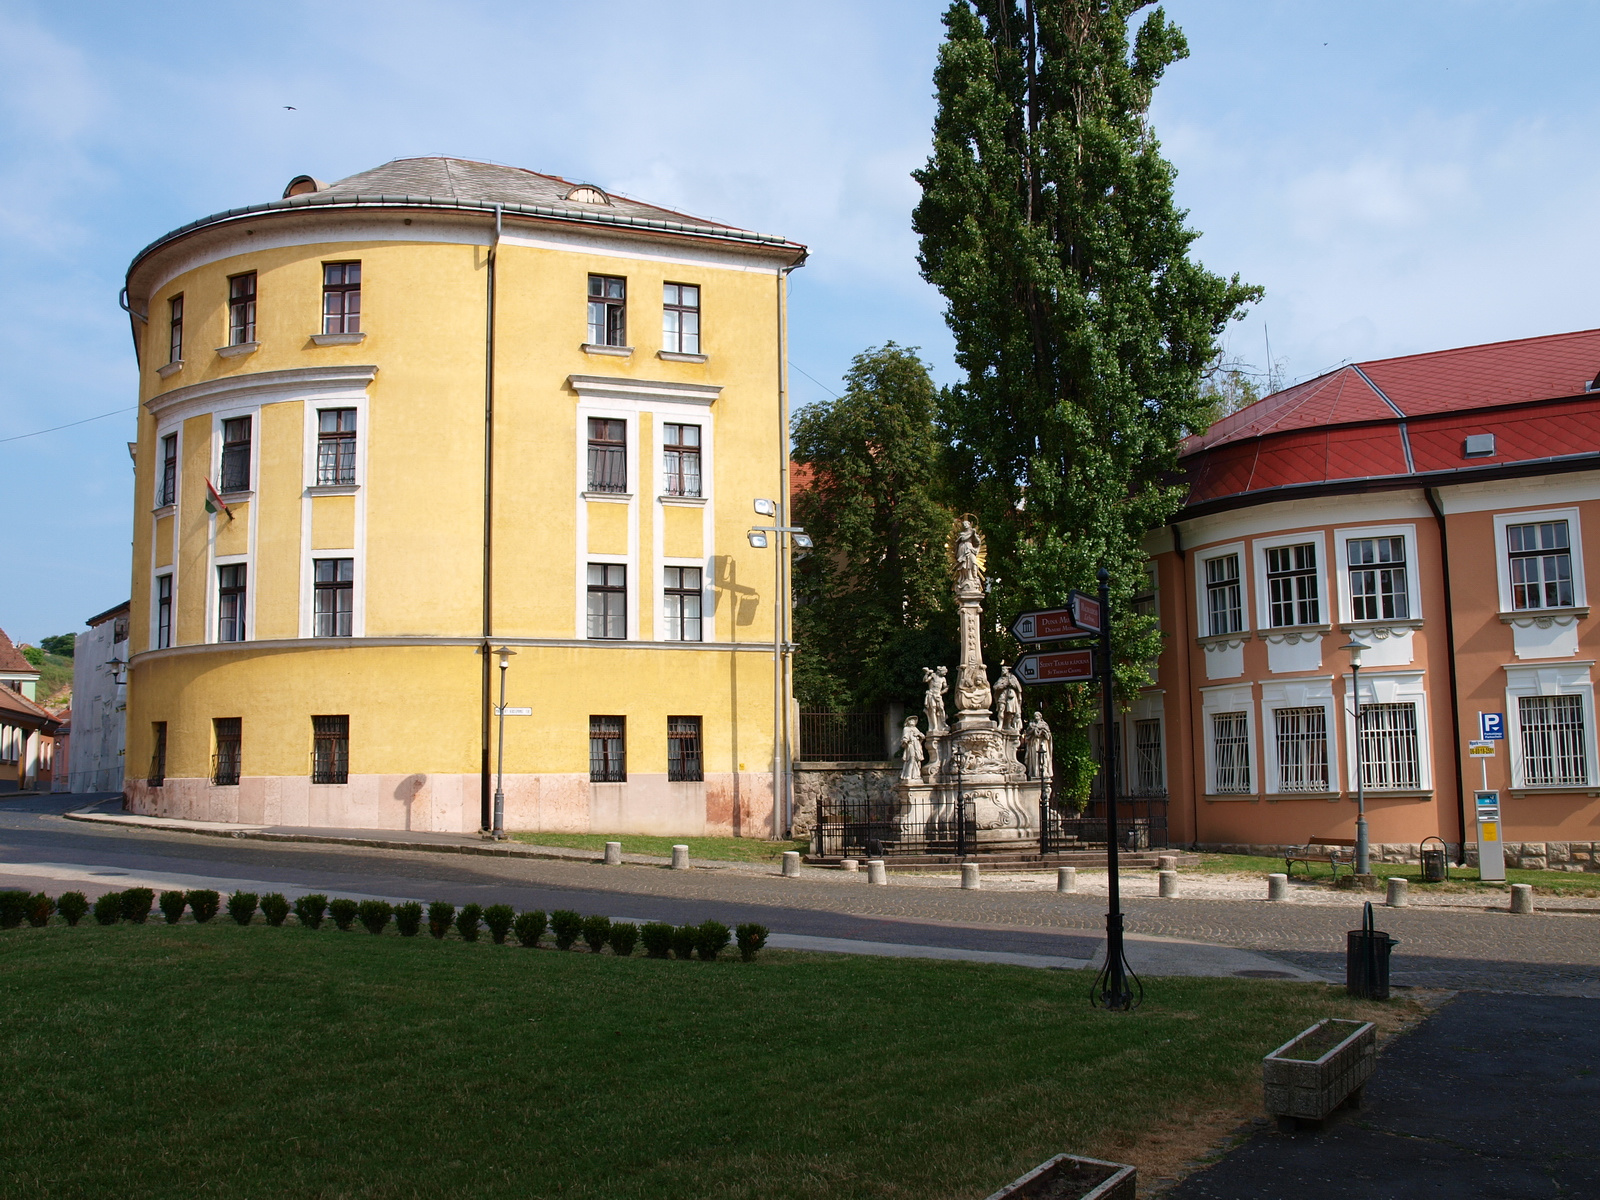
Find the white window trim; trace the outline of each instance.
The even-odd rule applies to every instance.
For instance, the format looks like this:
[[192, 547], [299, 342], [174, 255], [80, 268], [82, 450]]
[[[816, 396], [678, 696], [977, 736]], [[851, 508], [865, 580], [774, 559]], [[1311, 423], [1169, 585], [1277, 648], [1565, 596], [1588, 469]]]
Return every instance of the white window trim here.
[[[358, 390], [305, 398], [304, 403], [303, 486], [308, 495], [353, 494], [365, 485], [367, 473], [368, 405], [366, 392], [364, 387]], [[317, 483], [320, 411], [333, 409], [353, 409], [357, 412], [355, 483], [347, 485], [321, 485]]]
[[[1507, 676], [1506, 698], [1511, 770], [1511, 789], [1547, 793], [1568, 793], [1600, 786], [1600, 764], [1596, 760], [1597, 753], [1594, 692], [1591, 669], [1595, 663], [1588, 661], [1531, 666], [1507, 665], [1503, 668]], [[1519, 698], [1526, 696], [1578, 695], [1583, 698], [1587, 784], [1539, 785], [1530, 788], [1525, 781], [1522, 757], [1522, 739]]]
[[[1263, 682], [1261, 686], [1263, 745], [1272, 744], [1272, 754], [1263, 753], [1261, 764], [1263, 783], [1268, 794], [1298, 797], [1326, 797], [1340, 793], [1340, 775], [1337, 733], [1340, 724], [1336, 710], [1332, 674], [1283, 681]], [[1285, 791], [1282, 785], [1277, 749], [1277, 726], [1275, 714], [1279, 708], [1323, 708], [1327, 743], [1328, 787], [1325, 791]]]
[[1124, 790], [1131, 798], [1137, 760], [1136, 727], [1140, 721], [1157, 721], [1159, 728], [1161, 745], [1160, 780], [1163, 794], [1170, 796], [1171, 776], [1168, 760], [1170, 750], [1165, 719], [1165, 692], [1160, 689], [1150, 689], [1139, 694], [1126, 718], [1126, 729], [1123, 739], [1127, 761]]
[[[1418, 786], [1414, 789], [1365, 788], [1367, 794], [1412, 794], [1433, 789], [1432, 768], [1431, 733], [1424, 673], [1420, 671], [1394, 671], [1379, 669], [1365, 669], [1360, 672], [1361, 704], [1394, 703], [1413, 703], [1416, 710], [1418, 766]], [[1355, 701], [1351, 674], [1346, 674], [1342, 690], [1345, 745], [1344, 762], [1352, 796], [1357, 789]]]
[[[580, 622], [577, 636], [589, 644], [602, 645], [615, 645], [639, 640], [639, 577], [635, 561], [628, 555], [586, 554], [580, 561]], [[626, 566], [625, 619], [625, 635], [623, 639], [589, 637], [587, 620], [588, 568], [589, 564], [622, 565]]]
[[[1359, 625], [1364, 628], [1404, 624], [1422, 620], [1419, 573], [1417, 561], [1417, 538], [1415, 524], [1395, 524], [1379, 526], [1340, 528], [1334, 530], [1334, 552], [1338, 610], [1341, 625]], [[1403, 538], [1405, 543], [1408, 616], [1404, 618], [1357, 619], [1353, 613], [1353, 594], [1349, 583], [1348, 541], [1398, 536]]]
[[[169, 649], [177, 645], [177, 569], [175, 561], [171, 566], [153, 570], [150, 579], [149, 635], [147, 645], [151, 649]], [[159, 645], [159, 585], [162, 578], [170, 579], [169, 644], [164, 647]]]
[[[210, 644], [225, 645], [236, 645], [254, 640], [254, 621], [257, 581], [252, 555], [248, 554], [212, 556], [210, 575], [207, 585], [206, 619], [207, 624], [205, 641]], [[220, 639], [219, 621], [220, 607], [218, 572], [220, 567], [244, 563], [247, 567], [245, 593], [245, 635], [241, 642], [224, 643]]]
[[[1254, 695], [1254, 685], [1248, 682], [1201, 688], [1205, 778], [1205, 798], [1217, 801], [1252, 801], [1260, 798], [1262, 778], [1258, 719]], [[1215, 752], [1213, 715], [1241, 711], [1246, 714], [1247, 743], [1250, 755], [1251, 787], [1250, 792], [1217, 792], [1216, 787], [1217, 764]]]
[[[1209, 637], [1241, 637], [1249, 633], [1252, 627], [1251, 615], [1251, 582], [1250, 555], [1244, 540], [1206, 548], [1193, 554], [1196, 586], [1196, 627], [1202, 639]], [[1213, 559], [1225, 557], [1231, 554], [1239, 557], [1239, 584], [1241, 591], [1241, 611], [1242, 629], [1238, 633], [1223, 635], [1212, 635], [1210, 631], [1206, 564]]]
[[[611, 404], [590, 404], [584, 396], [576, 407], [574, 462], [575, 468], [576, 537], [575, 606], [574, 637], [599, 644], [614, 643], [618, 639], [589, 639], [587, 628], [587, 567], [589, 563], [621, 564], [627, 566], [626, 639], [631, 641], [640, 639], [640, 575], [638, 495], [643, 448], [640, 443], [640, 409], [636, 406]], [[627, 452], [626, 495], [607, 493], [604, 502], [626, 504], [628, 512], [626, 553], [620, 554], [589, 553], [588, 529], [588, 422], [591, 417], [624, 421]], [[652, 470], [648, 478], [658, 478], [659, 468]], [[652, 441], [659, 443], [659, 434]]]
[[670, 642], [674, 645], [700, 644], [709, 640], [705, 634], [712, 630], [714, 592], [712, 584], [712, 562], [705, 558], [679, 557], [658, 557], [655, 600], [657, 612], [664, 614], [665, 602], [665, 567], [688, 567], [699, 568], [701, 572], [701, 637], [698, 642], [686, 642], [665, 638], [665, 616], [655, 622], [655, 641]]
[[1569, 522], [1569, 547], [1571, 558], [1574, 608], [1588, 607], [1584, 572], [1579, 507], [1574, 507], [1495, 513], [1494, 518], [1494, 549], [1499, 595], [1500, 613], [1505, 616], [1533, 617], [1543, 613], [1561, 613], [1571, 611], [1564, 608], [1514, 609], [1509, 569], [1508, 526], [1560, 520]]
[[[261, 410], [257, 403], [243, 406], [215, 409], [212, 414], [212, 443], [210, 459], [210, 481], [220, 495], [227, 496], [253, 497], [259, 489], [259, 471], [262, 435]], [[251, 438], [249, 472], [249, 488], [239, 492], [224, 492], [222, 488], [221, 467], [224, 421], [245, 416], [251, 417]]]
[[[301, 583], [299, 637], [324, 642], [340, 643], [365, 636], [364, 616], [365, 584], [362, 556], [356, 548], [310, 548], [308, 536], [300, 573]], [[328, 637], [317, 637], [315, 631], [315, 560], [336, 558], [352, 558], [353, 579], [352, 592], [352, 638]]]
[[[1334, 596], [1328, 586], [1329, 557], [1327, 532], [1323, 530], [1314, 530], [1253, 539], [1251, 556], [1254, 578], [1258, 627], [1266, 634], [1278, 629], [1315, 629], [1331, 625], [1330, 605]], [[1319, 621], [1308, 624], [1272, 626], [1270, 608], [1270, 589], [1268, 585], [1267, 550], [1274, 548], [1298, 545], [1313, 543], [1318, 547], [1318, 599]]]

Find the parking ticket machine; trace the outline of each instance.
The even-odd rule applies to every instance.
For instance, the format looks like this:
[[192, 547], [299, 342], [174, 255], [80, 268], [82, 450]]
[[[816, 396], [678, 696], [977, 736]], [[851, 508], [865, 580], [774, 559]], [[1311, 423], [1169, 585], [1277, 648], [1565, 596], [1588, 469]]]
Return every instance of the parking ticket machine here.
[[1475, 791], [1475, 803], [1480, 881], [1502, 881], [1506, 879], [1501, 832], [1500, 796], [1497, 790]]

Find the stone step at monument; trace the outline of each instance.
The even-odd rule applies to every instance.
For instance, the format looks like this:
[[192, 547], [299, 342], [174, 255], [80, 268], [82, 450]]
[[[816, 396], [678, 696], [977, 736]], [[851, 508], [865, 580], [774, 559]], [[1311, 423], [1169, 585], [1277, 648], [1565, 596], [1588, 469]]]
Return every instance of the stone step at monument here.
[[[1105, 848], [1064, 851], [1047, 855], [1027, 851], [1007, 850], [974, 853], [966, 856], [926, 854], [884, 855], [887, 870], [898, 872], [926, 872], [949, 871], [964, 863], [979, 863], [985, 870], [1002, 871], [1053, 870], [1061, 865], [1088, 869], [1103, 868], [1107, 860]], [[1123, 851], [1118, 857], [1119, 869], [1132, 871], [1156, 869], [1158, 857], [1169, 856], [1176, 858], [1178, 868], [1198, 866], [1200, 855], [1172, 850]], [[854, 857], [860, 863], [867, 859], [863, 856], [805, 855], [802, 860], [807, 866], [838, 869], [846, 857]]]

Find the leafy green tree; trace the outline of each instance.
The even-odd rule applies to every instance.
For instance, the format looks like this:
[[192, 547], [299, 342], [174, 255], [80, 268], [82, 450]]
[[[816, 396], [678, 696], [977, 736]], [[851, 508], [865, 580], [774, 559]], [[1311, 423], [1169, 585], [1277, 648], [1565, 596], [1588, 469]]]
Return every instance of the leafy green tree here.
[[44, 664], [44, 652], [41, 648], [30, 645], [23, 645], [20, 649], [25, 660], [36, 670], [42, 668]]
[[[1130, 21], [1147, 0], [953, 0], [935, 74], [938, 104], [932, 157], [916, 175], [924, 193], [914, 213], [924, 277], [941, 289], [965, 382], [949, 391], [943, 414], [953, 449], [956, 496], [978, 514], [989, 536], [990, 614], [1002, 630], [1019, 609], [1062, 602], [1069, 588], [1092, 590], [1100, 566], [1110, 571], [1120, 687], [1126, 696], [1140, 686], [1160, 643], [1154, 619], [1133, 612], [1134, 596], [1145, 587], [1143, 538], [1177, 512], [1184, 493], [1171, 477], [1183, 436], [1206, 427], [1212, 404], [1198, 393], [1202, 371], [1218, 356], [1218, 334], [1260, 290], [1210, 273], [1189, 256], [1196, 236], [1173, 201], [1174, 170], [1163, 158], [1147, 118], [1152, 93], [1168, 65], [1188, 55], [1184, 35], [1157, 8], [1130, 37]], [[1062, 692], [1048, 707], [1066, 737], [1057, 737], [1068, 788], [1083, 795], [1090, 773], [1083, 733], [1095, 714], [1085, 687]], [[1015, 653], [996, 636], [995, 654]]]
[[922, 692], [921, 667], [953, 661], [955, 653], [953, 606], [946, 546], [954, 518], [939, 499], [944, 456], [936, 420], [938, 396], [927, 369], [915, 351], [890, 342], [855, 356], [842, 398], [808, 406], [795, 417], [795, 458], [805, 468], [794, 503], [794, 519], [813, 536], [818, 550], [795, 563], [796, 692], [803, 707], [822, 709], [865, 708], [881, 703], [914, 700]]
[[74, 657], [75, 645], [75, 635], [70, 633], [48, 636], [41, 639], [40, 646], [45, 653], [70, 658]]

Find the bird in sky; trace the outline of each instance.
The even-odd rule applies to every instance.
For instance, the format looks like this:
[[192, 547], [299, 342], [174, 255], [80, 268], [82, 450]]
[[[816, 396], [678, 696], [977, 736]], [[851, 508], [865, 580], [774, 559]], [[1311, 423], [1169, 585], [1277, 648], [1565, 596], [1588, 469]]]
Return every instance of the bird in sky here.
[[296, 111], [295, 106], [283, 106], [285, 110], [292, 111]]

